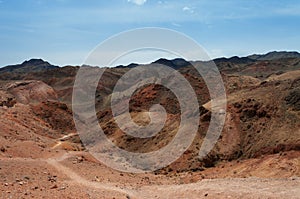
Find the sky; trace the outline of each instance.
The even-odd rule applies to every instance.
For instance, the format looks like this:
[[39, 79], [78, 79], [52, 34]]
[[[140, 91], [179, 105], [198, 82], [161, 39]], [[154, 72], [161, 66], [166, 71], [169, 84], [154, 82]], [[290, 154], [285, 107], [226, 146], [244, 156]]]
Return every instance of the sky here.
[[[0, 0], [0, 67], [6, 65], [20, 63], [31, 58], [41, 58], [53, 64], [62, 66], [67, 65], [81, 65], [92, 50], [99, 44], [115, 34], [135, 28], [154, 27], [166, 28], [181, 32], [198, 42], [212, 58], [218, 57], [243, 56], [255, 53], [260, 54], [275, 50], [300, 51], [300, 0], [294, 0], [202, 0], [183, 0], [179, 1], [169, 0], [87, 0]], [[143, 60], [132, 60], [132, 62], [138, 62]]]

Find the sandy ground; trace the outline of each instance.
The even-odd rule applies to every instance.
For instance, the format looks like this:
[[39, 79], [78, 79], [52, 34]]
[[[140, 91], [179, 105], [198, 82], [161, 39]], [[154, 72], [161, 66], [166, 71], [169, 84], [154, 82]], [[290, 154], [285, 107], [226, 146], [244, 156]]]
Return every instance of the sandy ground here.
[[126, 198], [212, 198], [300, 198], [300, 177], [278, 178], [258, 178], [256, 177], [244, 178], [202, 179], [192, 183], [186, 183], [182, 180], [185, 174], [181, 174], [177, 176], [155, 175], [150, 173], [146, 174], [132, 174], [115, 171], [88, 158], [89, 156], [84, 152], [72, 152], [58, 151], [55, 156], [35, 159], [29, 158], [6, 158], [4, 157], [0, 159], [0, 181], [1, 198]]

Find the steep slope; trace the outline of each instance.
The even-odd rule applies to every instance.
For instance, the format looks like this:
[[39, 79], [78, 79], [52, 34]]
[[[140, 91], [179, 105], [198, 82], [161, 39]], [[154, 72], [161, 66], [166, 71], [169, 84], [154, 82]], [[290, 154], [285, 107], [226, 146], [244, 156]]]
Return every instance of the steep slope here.
[[[216, 146], [206, 160], [198, 160], [198, 152], [208, 127], [210, 120], [210, 109], [206, 110], [200, 109], [201, 117], [201, 123], [199, 127], [198, 134], [189, 149], [184, 153], [182, 157], [167, 168], [164, 169], [160, 172], [171, 171], [177, 171], [200, 170], [204, 167], [210, 167], [215, 165], [220, 161], [229, 161], [237, 159], [247, 159], [264, 155], [300, 149], [300, 133], [299, 129], [300, 125], [300, 113], [298, 109], [299, 93], [299, 70], [285, 73], [275, 76], [266, 81], [262, 81], [256, 78], [250, 76], [228, 75], [223, 75], [226, 85], [228, 93], [228, 110], [225, 125], [221, 136]], [[154, 85], [149, 85], [142, 88], [133, 95], [131, 99], [131, 106], [130, 110], [133, 121], [143, 125], [148, 124], [149, 120], [147, 113], [152, 104], [159, 103], [165, 107], [168, 113], [168, 119], [164, 129], [155, 136], [149, 139], [137, 139], [127, 135], [118, 128], [113, 119], [110, 110], [100, 111], [98, 114], [99, 121], [105, 132], [116, 145], [129, 151], [142, 152], [147, 152], [156, 150], [168, 144], [172, 138], [176, 135], [180, 121], [180, 108], [178, 103], [176, 97], [171, 95], [170, 91], [160, 86]], [[198, 83], [203, 81], [192, 76], [193, 72], [188, 68], [183, 70], [187, 79], [194, 85], [200, 85], [200, 89], [195, 88], [201, 106], [209, 100], [208, 93], [202, 85]]]
[[31, 103], [40, 102], [48, 100], [57, 100], [57, 95], [53, 88], [44, 83], [44, 82], [32, 80], [31, 81], [27, 80], [28, 81], [16, 81], [8, 83], [4, 86], [5, 90], [6, 90], [12, 94], [17, 100], [19, 102], [23, 104], [27, 104]]
[[[15, 81], [1, 82], [0, 87], [0, 111], [1, 115], [0, 122], [0, 148], [2, 148], [5, 156], [26, 157], [41, 157], [48, 154], [49, 150], [57, 141], [55, 140], [65, 135], [77, 133], [73, 122], [72, 111], [67, 106], [67, 105], [57, 101], [57, 95], [53, 88], [43, 82], [35, 80], [19, 80]], [[69, 143], [68, 150], [75, 150], [80, 149], [80, 141], [77, 139], [73, 139], [73, 143]]]

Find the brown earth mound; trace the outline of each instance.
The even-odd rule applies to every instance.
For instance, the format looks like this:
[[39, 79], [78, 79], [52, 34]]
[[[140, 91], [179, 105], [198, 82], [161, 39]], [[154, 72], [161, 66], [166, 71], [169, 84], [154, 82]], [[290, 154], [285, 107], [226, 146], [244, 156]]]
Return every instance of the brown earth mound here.
[[40, 102], [48, 100], [57, 100], [57, 95], [53, 88], [44, 83], [40, 81], [17, 81], [6, 84], [5, 86], [4, 86], [7, 91], [14, 95], [18, 102], [25, 104], [34, 103]]

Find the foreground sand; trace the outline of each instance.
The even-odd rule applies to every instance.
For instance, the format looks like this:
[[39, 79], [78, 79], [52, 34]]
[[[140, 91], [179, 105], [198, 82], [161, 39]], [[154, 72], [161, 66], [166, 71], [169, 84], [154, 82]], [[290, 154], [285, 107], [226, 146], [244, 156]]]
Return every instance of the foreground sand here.
[[[257, 160], [249, 160], [243, 163], [225, 163], [215, 168], [208, 169], [202, 172], [172, 173], [166, 175], [150, 173], [144, 174], [138, 174], [122, 173], [111, 169], [97, 162], [86, 152], [67, 152], [63, 150], [58, 150], [54, 151], [50, 151], [48, 157], [36, 158], [1, 157], [0, 162], [0, 181], [1, 198], [300, 198], [300, 178], [295, 176], [283, 178], [272, 178], [246, 177], [241, 178], [243, 165], [244, 164], [250, 165], [250, 161], [259, 161]], [[289, 168], [299, 169], [299, 163], [297, 158], [290, 158], [290, 161], [284, 162], [294, 166]], [[270, 155], [266, 161], [270, 163], [271, 159], [279, 158], [279, 155]], [[285, 154], [288, 156], [299, 157], [299, 152], [290, 152], [296, 154]], [[222, 175], [228, 177], [222, 178], [214, 178]], [[229, 171], [234, 171], [230, 177]], [[277, 159], [279, 164], [283, 160]], [[299, 171], [292, 171], [296, 175]], [[260, 172], [263, 176], [264, 169]], [[283, 170], [282, 175], [286, 174]], [[279, 168], [274, 167], [275, 170]]]

